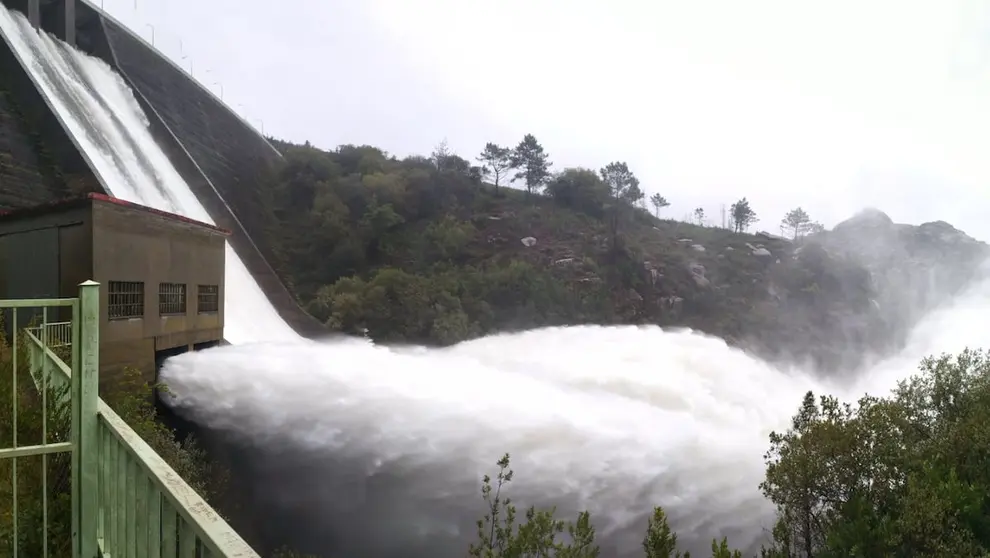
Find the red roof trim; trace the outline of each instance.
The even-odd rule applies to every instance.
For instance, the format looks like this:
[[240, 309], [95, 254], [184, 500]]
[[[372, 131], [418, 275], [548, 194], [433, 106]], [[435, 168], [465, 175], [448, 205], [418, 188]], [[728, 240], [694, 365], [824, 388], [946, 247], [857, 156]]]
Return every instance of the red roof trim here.
[[26, 216], [54, 210], [79, 203], [86, 200], [94, 200], [134, 209], [161, 216], [171, 220], [183, 222], [220, 233], [226, 236], [230, 236], [230, 231], [216, 226], [186, 217], [116, 198], [100, 193], [90, 193], [85, 196], [62, 199], [49, 203], [11, 210], [0, 211], [0, 217], [13, 217]]
[[106, 202], [125, 207], [128, 207], [159, 215], [169, 219], [180, 221], [206, 228], [222, 233], [229, 236], [231, 231], [200, 221], [176, 214], [167, 212], [153, 208], [106, 195], [101, 193], [88, 193], [87, 198]]

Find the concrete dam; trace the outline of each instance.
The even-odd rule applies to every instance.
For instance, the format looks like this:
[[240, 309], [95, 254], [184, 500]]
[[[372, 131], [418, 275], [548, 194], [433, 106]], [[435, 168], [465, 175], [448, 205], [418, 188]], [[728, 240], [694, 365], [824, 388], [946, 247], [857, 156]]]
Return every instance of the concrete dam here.
[[[18, 209], [93, 192], [122, 197], [113, 177], [123, 176], [130, 189], [151, 189], [147, 182], [160, 182], [163, 174], [176, 173], [214, 224], [232, 232], [227, 242], [281, 319], [299, 335], [316, 338], [325, 329], [299, 306], [272, 264], [276, 261], [266, 240], [266, 180], [270, 178], [282, 156], [267, 140], [212, 93], [137, 35], [86, 0], [0, 0], [7, 12], [7, 24], [0, 27], [0, 210]], [[154, 142], [153, 147], [134, 137], [134, 127], [108, 97], [129, 87], [138, 106], [133, 111]], [[101, 70], [92, 68], [93, 60], [78, 53], [103, 61], [122, 82], [106, 88], [98, 78]], [[155, 185], [165, 199], [173, 196], [170, 187]], [[161, 152], [168, 162], [155, 162]], [[92, 98], [88, 105], [79, 99]]]

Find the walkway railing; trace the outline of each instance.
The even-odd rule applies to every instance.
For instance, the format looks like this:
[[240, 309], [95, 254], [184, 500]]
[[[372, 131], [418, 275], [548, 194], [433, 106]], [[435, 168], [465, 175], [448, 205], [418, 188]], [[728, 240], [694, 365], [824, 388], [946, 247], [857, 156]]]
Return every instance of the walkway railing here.
[[72, 322], [53, 322], [33, 327], [25, 328], [27, 332], [31, 333], [34, 337], [40, 340], [44, 339], [47, 347], [54, 348], [70, 347], [72, 343]]
[[[99, 325], [98, 284], [90, 281], [82, 284], [79, 298], [56, 301], [0, 301], [0, 308], [20, 305], [73, 307], [73, 319], [70, 324], [71, 366], [67, 365], [53, 350], [48, 335], [62, 325], [43, 322], [41, 326], [24, 330], [30, 352], [31, 372], [42, 396], [42, 405], [46, 405], [47, 382], [52, 381], [70, 387], [62, 401], [70, 399], [72, 422], [71, 441], [61, 444], [21, 447], [0, 451], [0, 458], [12, 458], [61, 451], [72, 451], [72, 558], [128, 558], [137, 556], [180, 558], [258, 557], [236, 532], [119, 416], [98, 395], [98, 369]], [[57, 343], [64, 339], [55, 334]]]

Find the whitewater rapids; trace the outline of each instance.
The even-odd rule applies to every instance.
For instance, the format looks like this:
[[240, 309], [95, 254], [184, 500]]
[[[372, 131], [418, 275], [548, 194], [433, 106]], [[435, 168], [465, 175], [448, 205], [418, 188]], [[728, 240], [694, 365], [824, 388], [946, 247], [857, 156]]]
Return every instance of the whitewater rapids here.
[[[262, 494], [253, 512], [280, 524], [307, 550], [364, 557], [462, 556], [482, 510], [478, 481], [504, 452], [512, 453], [516, 479], [508, 493], [521, 504], [558, 505], [565, 518], [580, 508], [591, 510], [605, 556], [640, 556], [639, 543], [652, 505], [664, 505], [687, 548], [702, 552], [712, 537], [727, 535], [734, 546], [754, 548], [772, 522], [772, 509], [758, 492], [769, 431], [786, 427], [805, 390], [828, 391], [850, 400], [866, 391], [881, 393], [912, 372], [923, 355], [984, 345], [983, 325], [990, 310], [990, 283], [980, 284], [919, 324], [902, 353], [875, 364], [851, 385], [820, 380], [809, 369], [775, 367], [727, 346], [723, 341], [689, 332], [627, 327], [570, 327], [488, 337], [443, 350], [379, 347], [360, 340], [316, 342], [299, 340], [278, 316], [235, 252], [227, 246], [226, 337], [237, 345], [169, 358], [161, 374], [175, 395], [172, 404], [185, 417], [258, 448], [245, 462]], [[22, 15], [0, 6], [0, 32], [109, 192], [118, 197], [212, 223], [212, 219], [158, 145], [132, 89], [110, 66], [33, 29]]]
[[637, 556], [647, 515], [656, 503], [668, 509], [684, 543], [700, 551], [713, 536], [729, 535], [732, 544], [753, 549], [773, 522], [772, 508], [759, 494], [770, 430], [786, 428], [805, 391], [830, 392], [850, 401], [867, 391], [881, 394], [914, 371], [923, 356], [981, 346], [986, 340], [980, 326], [990, 309], [990, 282], [983, 282], [917, 325], [902, 353], [878, 363], [851, 385], [832, 382], [802, 370], [778, 368], [727, 346], [722, 340], [687, 331], [665, 331], [655, 327], [565, 327], [493, 336], [442, 349], [380, 347], [361, 340], [238, 345], [181, 355], [168, 360], [161, 375], [174, 391], [174, 408], [198, 423], [233, 434], [246, 442], [299, 456], [275, 468], [269, 487], [282, 492], [275, 506], [316, 508], [324, 529], [346, 522], [333, 536], [337, 546], [369, 556], [411, 556], [427, 550], [434, 556], [462, 556], [482, 508], [478, 481], [504, 452], [511, 452], [516, 478], [509, 493], [521, 503], [556, 504], [566, 513], [579, 509], [591, 510], [607, 556]]

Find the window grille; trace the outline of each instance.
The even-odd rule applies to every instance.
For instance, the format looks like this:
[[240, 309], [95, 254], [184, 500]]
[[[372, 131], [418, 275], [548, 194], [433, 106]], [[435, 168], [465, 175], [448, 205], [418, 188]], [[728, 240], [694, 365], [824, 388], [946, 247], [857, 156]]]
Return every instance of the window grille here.
[[141, 318], [144, 314], [144, 283], [128, 281], [109, 281], [108, 288], [108, 319], [120, 319]]
[[159, 288], [159, 296], [158, 298], [160, 315], [173, 315], [186, 313], [186, 285], [175, 283], [160, 283]]
[[219, 287], [216, 285], [198, 285], [198, 298], [197, 303], [198, 313], [217, 313], [219, 310]]

